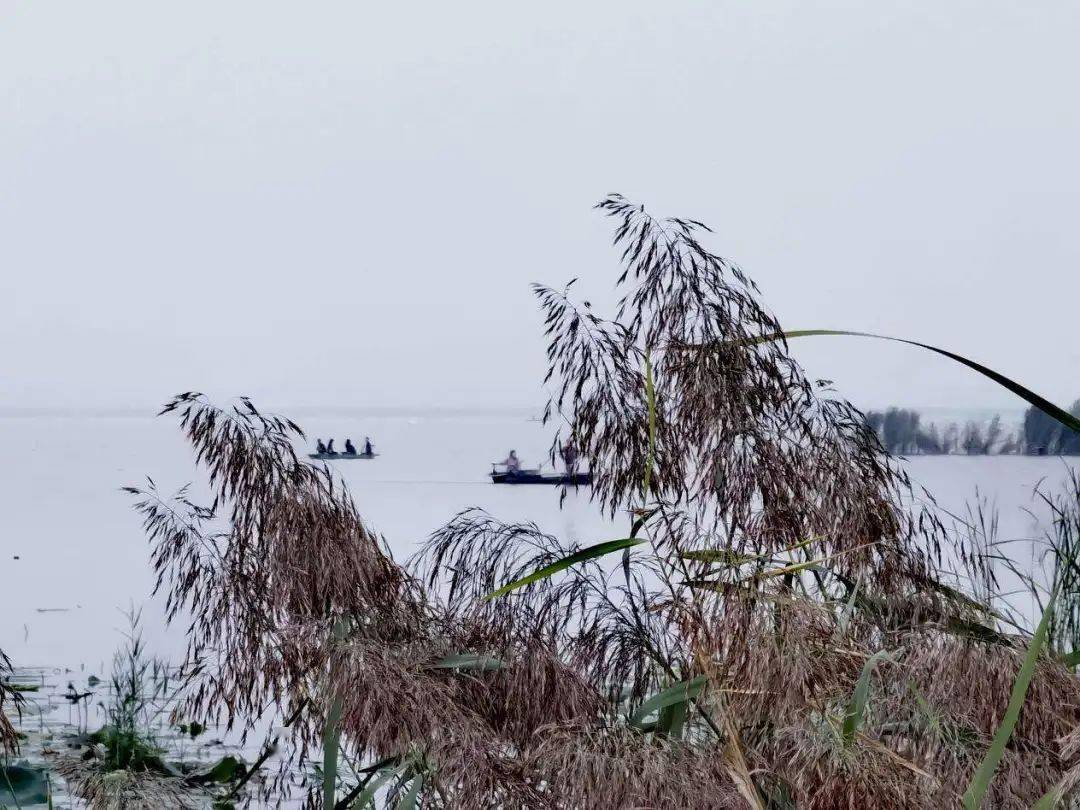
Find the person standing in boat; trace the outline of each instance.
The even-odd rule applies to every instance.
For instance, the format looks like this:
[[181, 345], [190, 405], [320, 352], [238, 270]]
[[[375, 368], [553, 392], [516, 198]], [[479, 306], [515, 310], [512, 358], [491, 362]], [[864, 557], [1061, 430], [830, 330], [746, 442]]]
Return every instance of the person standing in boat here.
[[516, 453], [516, 450], [510, 449], [508, 456], [502, 463], [510, 473], [516, 473], [520, 471], [520, 461]]
[[364, 455], [373, 456], [374, 454], [373, 446], [371, 442], [370, 437], [365, 437], [364, 450]]
[[322, 438], [317, 438], [316, 447], [316, 453], [321, 455], [327, 453], [327, 448], [321, 439]]
[[352, 442], [351, 443], [351, 438], [347, 438], [345, 442], [345, 448], [344, 453], [351, 455], [356, 455], [357, 453], [356, 449]]
[[578, 457], [578, 452], [575, 446], [569, 440], [564, 446], [560, 448], [560, 453], [565, 466], [566, 472], [571, 475], [575, 474]]

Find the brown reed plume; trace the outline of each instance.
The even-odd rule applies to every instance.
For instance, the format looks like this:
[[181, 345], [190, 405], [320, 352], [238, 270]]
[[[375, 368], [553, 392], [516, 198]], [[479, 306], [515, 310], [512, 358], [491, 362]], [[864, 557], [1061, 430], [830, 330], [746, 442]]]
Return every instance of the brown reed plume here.
[[[580, 551], [528, 522], [504, 522], [476, 508], [462, 511], [432, 536], [406, 568], [397, 565], [332, 473], [298, 460], [293, 447], [304, 434], [289, 420], [262, 414], [247, 400], [222, 410], [191, 392], [170, 401], [209, 481], [209, 506], [196, 504], [187, 491], [167, 501], [152, 486], [132, 489], [154, 545], [153, 561], [173, 619], [189, 615], [189, 670], [202, 674], [184, 712], [248, 729], [269, 710], [289, 720], [291, 750], [267, 798], [277, 802], [297, 777], [303, 790], [308, 756], [328, 725], [340, 731], [343, 754], [359, 777], [330, 787], [338, 807], [376, 794], [390, 806], [418, 799], [424, 807], [937, 807], [957, 804], [1001, 717], [1027, 642], [1023, 633], [1005, 634], [986, 604], [948, 581], [942, 570], [943, 548], [985, 574], [986, 558], [959, 547], [931, 507], [914, 508], [910, 483], [851, 406], [805, 376], [782, 342], [764, 339], [782, 331], [741, 269], [703, 247], [704, 225], [687, 219], [659, 220], [615, 194], [597, 206], [615, 220], [625, 296], [613, 318], [603, 318], [563, 289], [535, 288], [547, 320], [551, 420], [560, 425], [551, 452], [570, 440], [593, 471], [596, 506], [628, 522], [620, 558], [593, 556], [492, 599], [492, 592]], [[994, 807], [1029, 807], [1052, 787], [1066, 785], [1079, 760], [1080, 689], [1055, 653], [1041, 659], [1024, 711], [989, 794]]]
[[[986, 607], [946, 583], [940, 570], [943, 543], [952, 540], [933, 507], [911, 509], [915, 494], [903, 469], [884, 452], [855, 407], [829, 396], [827, 383], [808, 381], [781, 341], [771, 340], [782, 328], [757, 301], [757, 289], [739, 268], [701, 245], [702, 223], [683, 219], [659, 220], [616, 194], [597, 206], [616, 221], [615, 245], [622, 250], [624, 295], [613, 319], [606, 319], [562, 290], [535, 288], [546, 317], [551, 398], [546, 415], [561, 425], [551, 451], [570, 441], [595, 471], [592, 496], [608, 514], [626, 513], [631, 535], [649, 542], [623, 551], [620, 566], [593, 558], [492, 601], [485, 594], [576, 551], [528, 524], [504, 524], [481, 512], [463, 512], [436, 534], [413, 562], [429, 586], [445, 593], [453, 615], [505, 627], [511, 637], [545, 637], [610, 703], [633, 705], [677, 682], [707, 676], [708, 688], [681, 722], [681, 740], [725, 763], [733, 785], [746, 784], [732, 750], [744, 750], [757, 796], [740, 791], [740, 801], [805, 806], [938, 806], [957, 802], [1005, 706], [1025, 640], [999, 634]], [[992, 798], [1002, 806], [1031, 806], [1071, 765], [1056, 741], [1075, 726], [1075, 682], [1049, 660], [1025, 714], [1035, 719], [1015, 741]], [[872, 703], [846, 722], [853, 692], [862, 680], [874, 691]], [[949, 549], [985, 578], [987, 560], [960, 546]], [[864, 674], [867, 662], [885, 654], [879, 675]], [[973, 685], [969, 674], [980, 667], [986, 674]]]
[[193, 502], [186, 489], [170, 500], [163, 499], [150, 479], [146, 488], [129, 488], [153, 545], [152, 561], [158, 576], [156, 589], [165, 592], [169, 620], [191, 615], [187, 671], [207, 673], [186, 698], [186, 715], [247, 729], [270, 708], [286, 716], [300, 761], [317, 738], [325, 710], [322, 698], [333, 624], [347, 619], [363, 626], [365, 635], [389, 646], [414, 636], [422, 607], [408, 592], [413, 583], [384, 554], [380, 540], [364, 526], [349, 496], [326, 470], [299, 462], [291, 442], [303, 435], [294, 422], [262, 414], [244, 398], [230, 410], [215, 407], [190, 391], [171, 400], [161, 413], [180, 412], [182, 427], [207, 475], [213, 501], [208, 507]]

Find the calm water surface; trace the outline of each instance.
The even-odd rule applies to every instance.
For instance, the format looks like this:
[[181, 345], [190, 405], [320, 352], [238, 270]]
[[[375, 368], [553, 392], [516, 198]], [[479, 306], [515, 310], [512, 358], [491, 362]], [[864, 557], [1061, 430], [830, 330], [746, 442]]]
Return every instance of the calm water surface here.
[[[174, 419], [154, 417], [23, 414], [0, 416], [0, 442], [5, 462], [0, 485], [0, 617], [0, 647], [21, 665], [104, 672], [126, 623], [121, 611], [132, 604], [143, 607], [146, 640], [159, 655], [178, 657], [183, 648], [182, 629], [164, 629], [159, 604], [149, 597], [153, 585], [146, 541], [121, 485], [139, 484], [149, 474], [166, 494], [198, 476]], [[371, 525], [385, 536], [397, 559], [406, 559], [430, 533], [461, 509], [476, 505], [505, 520], [532, 519], [553, 534], [585, 542], [611, 538], [616, 530], [589, 502], [586, 492], [571, 493], [560, 510], [556, 488], [493, 486], [486, 477], [491, 463], [513, 446], [528, 464], [546, 457], [550, 433], [526, 413], [372, 414], [309, 411], [294, 414], [312, 438], [334, 436], [339, 449], [348, 435], [358, 444], [369, 434], [381, 455], [372, 461], [334, 462]], [[1041, 478], [1059, 486], [1067, 469], [1060, 459], [1016, 457], [925, 457], [909, 461], [911, 475], [935, 494], [942, 506], [960, 513], [977, 490], [998, 502], [1003, 537], [1034, 537], [1045, 528], [1023, 509], [1035, 507], [1031, 489]], [[1015, 554], [1030, 557], [1030, 544], [1016, 544]]]

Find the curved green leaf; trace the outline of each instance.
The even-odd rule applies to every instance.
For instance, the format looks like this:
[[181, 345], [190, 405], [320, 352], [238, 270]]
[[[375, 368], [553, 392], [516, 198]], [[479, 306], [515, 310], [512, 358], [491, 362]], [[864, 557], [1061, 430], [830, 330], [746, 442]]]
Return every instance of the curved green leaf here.
[[687, 715], [687, 701], [682, 701], [661, 710], [656, 725], [656, 731], [661, 734], [674, 739], [681, 739]]
[[1033, 806], [1032, 810], [1054, 810], [1058, 805], [1062, 797], [1061, 785], [1056, 785], [1042, 796], [1038, 802]]
[[1029, 645], [1028, 650], [1015, 680], [1003, 720], [996, 731], [990, 747], [971, 781], [963, 799], [965, 807], [975, 810], [980, 807], [1016, 725], [1043, 646], [1045, 642], [1057, 595], [1057, 588], [1055, 588]]
[[397, 810], [415, 810], [417, 799], [422, 788], [424, 779], [423, 774], [417, 774], [414, 778], [408, 792], [402, 798], [397, 805]]
[[412, 763], [411, 759], [399, 764], [382, 769], [350, 806], [351, 810], [360, 810], [373, 802], [379, 790], [390, 780], [405, 771]]
[[623, 538], [618, 540], [606, 541], [586, 548], [565, 557], [526, 576], [501, 587], [484, 597], [489, 600], [502, 596], [514, 590], [550, 576], [568, 568], [579, 562], [603, 556], [607, 554], [644, 543], [643, 539]]
[[701, 675], [689, 680], [680, 682], [659, 692], [642, 703], [631, 719], [631, 724], [640, 727], [645, 719], [653, 713], [694, 699], [699, 695], [707, 680], [707, 676]]
[[207, 771], [192, 777], [193, 781], [224, 783], [240, 778], [245, 774], [246, 768], [242, 761], [231, 755], [225, 755]]
[[856, 336], [873, 338], [912, 345], [945, 356], [970, 368], [996, 382], [1064, 425], [1075, 431], [1080, 433], [1080, 419], [1016, 382], [995, 371], [967, 358], [944, 349], [916, 341], [864, 332], [840, 330], [814, 329], [787, 331], [759, 338], [757, 342], [765, 342], [809, 336]]
[[1078, 664], [1080, 664], [1080, 650], [1074, 650], [1074, 651], [1063, 656], [1062, 657], [1062, 662], [1065, 666], [1074, 667]]
[[846, 710], [842, 730], [842, 734], [845, 747], [849, 746], [853, 743], [858, 728], [862, 721], [869, 696], [870, 681], [873, 671], [878, 663], [883, 660], [893, 660], [890, 652], [880, 650], [869, 657], [864, 666]]
[[[338, 771], [338, 764], [340, 745], [340, 724], [342, 712], [342, 701], [338, 695], [332, 693], [329, 697], [329, 705], [322, 734], [323, 752], [323, 787], [324, 807], [331, 808], [335, 806]], [[344, 620], [340, 619], [334, 623], [332, 630], [332, 639], [337, 643], [346, 636], [346, 626]]]

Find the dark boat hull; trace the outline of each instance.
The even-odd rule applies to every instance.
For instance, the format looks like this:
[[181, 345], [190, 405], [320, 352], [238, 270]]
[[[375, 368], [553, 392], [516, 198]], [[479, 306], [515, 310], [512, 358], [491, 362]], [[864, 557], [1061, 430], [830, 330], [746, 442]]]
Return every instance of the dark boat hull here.
[[377, 453], [368, 454], [360, 453], [356, 454], [342, 453], [334, 452], [336, 453], [314, 453], [308, 454], [308, 458], [320, 460], [352, 460], [361, 459], [368, 460], [372, 459], [378, 455]]
[[493, 472], [489, 474], [494, 484], [537, 484], [579, 486], [585, 486], [591, 484], [591, 474], [587, 472], [580, 472], [572, 474], [565, 474], [545, 475], [533, 472], [521, 472], [517, 473], [503, 472]]

